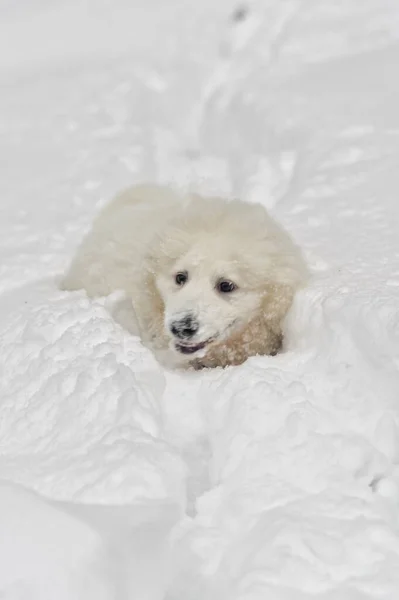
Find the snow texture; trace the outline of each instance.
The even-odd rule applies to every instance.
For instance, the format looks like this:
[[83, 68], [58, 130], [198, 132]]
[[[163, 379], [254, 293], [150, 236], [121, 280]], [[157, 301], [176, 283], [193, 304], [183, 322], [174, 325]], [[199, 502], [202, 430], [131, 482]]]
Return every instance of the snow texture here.
[[[399, 589], [399, 168], [399, 7], [396, 0], [261, 0], [238, 4], [232, 2], [93, 0], [86, 1], [2, 0], [0, 10], [0, 600], [395, 600]], [[56, 284], [98, 208], [126, 184], [147, 180], [263, 201], [303, 248], [313, 272], [311, 285], [299, 295], [286, 324], [287, 348], [281, 356], [253, 358], [240, 367], [192, 373], [165, 371], [139, 341], [122, 330], [109, 316], [113, 298], [91, 302], [81, 293], [60, 293]]]

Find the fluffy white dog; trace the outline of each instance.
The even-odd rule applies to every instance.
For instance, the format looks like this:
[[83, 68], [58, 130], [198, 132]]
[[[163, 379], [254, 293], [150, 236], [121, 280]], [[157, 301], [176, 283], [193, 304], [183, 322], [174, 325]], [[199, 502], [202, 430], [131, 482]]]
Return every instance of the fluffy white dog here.
[[134, 320], [124, 318], [124, 324], [150, 347], [161, 362], [169, 366], [202, 368], [240, 364], [252, 355], [274, 355], [280, 350], [282, 343], [282, 322], [291, 305], [295, 292], [305, 281], [307, 271], [299, 251], [286, 233], [274, 222], [261, 205], [192, 194], [181, 194], [168, 188], [154, 185], [140, 185], [127, 190], [115, 198], [98, 216], [91, 231], [83, 242], [62, 284], [63, 289], [72, 290], [84, 289], [91, 296], [104, 296], [121, 289], [125, 292]]

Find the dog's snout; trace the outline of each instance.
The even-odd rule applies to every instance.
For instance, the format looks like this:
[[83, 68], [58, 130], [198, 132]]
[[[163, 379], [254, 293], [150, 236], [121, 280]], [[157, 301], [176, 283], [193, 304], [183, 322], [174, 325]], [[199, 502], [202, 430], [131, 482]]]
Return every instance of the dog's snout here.
[[188, 339], [194, 336], [197, 332], [199, 328], [199, 323], [192, 315], [188, 315], [180, 319], [176, 320], [172, 322], [170, 327], [172, 334], [176, 337], [180, 339]]

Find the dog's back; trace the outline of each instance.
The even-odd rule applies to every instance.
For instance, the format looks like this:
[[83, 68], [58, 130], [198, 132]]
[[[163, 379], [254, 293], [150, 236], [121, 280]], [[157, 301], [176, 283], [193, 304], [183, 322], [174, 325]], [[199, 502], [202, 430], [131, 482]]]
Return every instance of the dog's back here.
[[152, 239], [160, 229], [179, 209], [183, 200], [182, 196], [168, 188], [149, 184], [141, 184], [128, 189], [120, 193], [103, 209], [95, 220], [91, 230], [83, 241], [61, 285], [64, 290], [86, 290], [89, 296], [103, 296], [119, 289], [126, 291], [135, 285]]

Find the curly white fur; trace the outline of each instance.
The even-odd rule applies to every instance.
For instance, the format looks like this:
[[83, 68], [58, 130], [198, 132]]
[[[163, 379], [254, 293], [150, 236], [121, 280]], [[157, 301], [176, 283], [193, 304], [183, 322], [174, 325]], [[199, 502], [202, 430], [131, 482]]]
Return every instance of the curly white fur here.
[[[291, 305], [295, 292], [306, 280], [307, 271], [300, 253], [289, 237], [260, 205], [215, 197], [181, 194], [168, 188], [154, 185], [141, 185], [129, 189], [119, 195], [101, 212], [80, 248], [62, 284], [63, 289], [72, 290], [84, 289], [91, 296], [104, 296], [121, 289], [128, 299], [129, 305], [123, 324], [144, 341], [154, 352], [160, 361], [170, 366], [215, 367], [241, 363], [254, 354], [274, 354], [279, 351], [282, 341], [282, 322]], [[188, 316], [195, 321], [197, 329], [187, 338], [180, 338], [181, 328], [173, 328], [174, 323], [181, 324]], [[231, 293], [222, 293], [218, 287], [220, 280], [234, 283]], [[176, 282], [176, 273], [184, 273], [187, 279], [180, 286]]]

